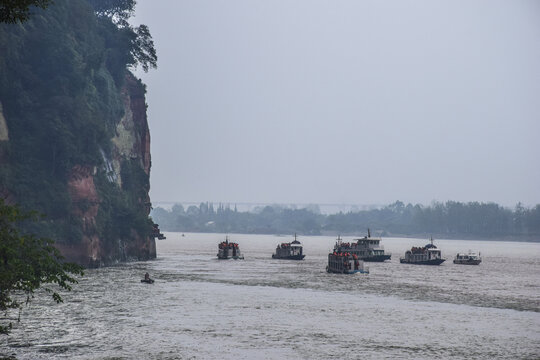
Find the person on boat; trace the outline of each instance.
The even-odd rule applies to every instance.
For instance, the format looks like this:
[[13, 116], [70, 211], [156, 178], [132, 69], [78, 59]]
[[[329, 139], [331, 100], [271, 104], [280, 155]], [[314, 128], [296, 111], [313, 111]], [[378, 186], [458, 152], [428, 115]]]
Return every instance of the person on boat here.
[[150, 279], [149, 273], [147, 271], [144, 276], [144, 280], [147, 281], [151, 280]]

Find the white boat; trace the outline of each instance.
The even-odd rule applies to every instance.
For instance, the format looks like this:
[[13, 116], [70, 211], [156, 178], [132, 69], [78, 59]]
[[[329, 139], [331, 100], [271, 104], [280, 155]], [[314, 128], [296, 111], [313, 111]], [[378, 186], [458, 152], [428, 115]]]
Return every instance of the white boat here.
[[338, 253], [348, 252], [357, 256], [361, 260], [368, 262], [383, 262], [386, 260], [390, 260], [392, 254], [385, 253], [384, 247], [380, 245], [381, 238], [372, 238], [370, 231], [368, 228], [368, 235], [362, 238], [354, 239], [354, 242], [343, 242], [339, 235], [333, 250]]
[[460, 253], [456, 254], [456, 256], [453, 261], [454, 264], [475, 265], [479, 265], [482, 261], [482, 259], [479, 252], [477, 253], [473, 252], [469, 250], [469, 253], [465, 254], [464, 253]]
[[302, 260], [305, 256], [303, 253], [303, 248], [301, 243], [297, 239], [296, 233], [294, 236], [294, 241], [287, 243], [282, 243], [277, 246], [275, 254], [271, 255], [273, 259]]

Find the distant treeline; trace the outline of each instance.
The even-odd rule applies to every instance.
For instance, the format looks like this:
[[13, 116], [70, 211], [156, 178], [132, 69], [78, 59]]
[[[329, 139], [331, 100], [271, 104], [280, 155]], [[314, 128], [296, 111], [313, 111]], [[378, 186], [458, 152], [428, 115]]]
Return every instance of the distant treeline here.
[[189, 206], [186, 210], [181, 204], [174, 205], [170, 211], [157, 207], [151, 214], [163, 231], [277, 234], [290, 234], [294, 233], [314, 235], [332, 233], [339, 234], [364, 234], [369, 226], [378, 235], [418, 235], [423, 234], [447, 237], [457, 236], [494, 237], [519, 236], [540, 236], [540, 204], [532, 208], [527, 208], [518, 203], [514, 209], [505, 208], [497, 204], [473, 202], [465, 203], [450, 201], [443, 203], [436, 202], [429, 206], [405, 204], [400, 201], [378, 209], [367, 210], [327, 215], [321, 214], [316, 206], [312, 206], [308, 209], [295, 209], [278, 206], [268, 206], [259, 208], [251, 212], [240, 212], [227, 206], [219, 205], [215, 209], [213, 203], [202, 203], [198, 206]]

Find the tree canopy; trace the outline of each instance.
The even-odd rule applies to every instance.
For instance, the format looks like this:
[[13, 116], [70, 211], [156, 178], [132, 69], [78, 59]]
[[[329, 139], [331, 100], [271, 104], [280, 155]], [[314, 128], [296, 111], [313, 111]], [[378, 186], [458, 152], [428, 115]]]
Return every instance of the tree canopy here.
[[30, 15], [30, 11], [32, 6], [42, 8], [46, 8], [53, 0], [0, 0], [0, 23], [12, 23], [23, 22], [27, 20]]
[[[45, 285], [44, 289], [57, 302], [63, 302], [58, 290], [71, 290], [71, 284], [77, 283], [76, 275], [83, 275], [82, 269], [79, 265], [62, 262], [63, 258], [50, 239], [37, 237], [32, 234], [22, 233], [17, 226], [22, 222], [38, 220], [37, 214], [32, 212], [23, 212], [18, 206], [8, 205], [0, 197], [0, 312], [6, 315], [9, 309], [19, 309], [32, 298], [35, 290]], [[3, 322], [0, 326], [0, 333], [7, 333], [11, 327], [11, 323]], [[50, 284], [58, 285], [51, 288]]]
[[540, 234], [540, 204], [528, 209], [518, 204], [514, 210], [505, 208], [497, 204], [473, 202], [465, 203], [450, 201], [443, 203], [436, 202], [428, 206], [405, 204], [399, 200], [394, 203], [383, 207], [368, 210], [344, 212], [327, 215], [322, 214], [316, 209], [294, 209], [277, 206], [267, 206], [251, 212], [240, 212], [221, 205], [215, 211], [213, 204], [201, 203], [199, 207], [193, 205], [185, 209], [180, 205], [176, 205], [169, 211], [158, 207], [152, 211], [152, 218], [160, 225], [161, 229], [167, 231], [198, 232], [220, 232], [282, 234], [290, 233], [315, 234], [328, 233], [339, 234], [363, 234], [368, 227], [382, 234], [403, 235], [417, 235], [422, 234], [448, 237], [469, 236], [479, 237], [536, 236]]
[[136, 0], [87, 0], [91, 5], [98, 16], [103, 16], [116, 19], [125, 21], [133, 14], [136, 3]]
[[[157, 56], [149, 29], [145, 24], [138, 27], [133, 27], [128, 23], [128, 19], [133, 15], [136, 4], [136, 0], [86, 0], [92, 7], [97, 17], [106, 19], [118, 27], [123, 39], [118, 42], [119, 48], [126, 50], [126, 56], [122, 57], [123, 65], [134, 66], [140, 65], [146, 73], [151, 68], [157, 68]], [[32, 7], [44, 9], [55, 2], [52, 0], [0, 0], [0, 23], [14, 23], [27, 21], [30, 17]]]

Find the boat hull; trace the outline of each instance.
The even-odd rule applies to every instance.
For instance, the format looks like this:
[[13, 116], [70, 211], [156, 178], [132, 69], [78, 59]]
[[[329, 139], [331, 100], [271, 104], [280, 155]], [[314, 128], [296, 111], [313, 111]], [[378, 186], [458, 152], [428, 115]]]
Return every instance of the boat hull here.
[[347, 274], [353, 274], [358, 273], [365, 274], [369, 274], [369, 270], [365, 269], [365, 270], [358, 269], [360, 270], [346, 270], [338, 271], [340, 270], [330, 269], [328, 266], [326, 270], [328, 273]]
[[427, 265], [438, 265], [442, 264], [445, 260], [446, 259], [436, 259], [417, 261], [409, 261], [405, 259], [401, 258], [400, 261], [400, 263], [404, 264], [408, 264]]
[[272, 257], [274, 259], [292, 260], [303, 260], [305, 256], [304, 254], [295, 255], [287, 256], [278, 256], [275, 254], [273, 254]]
[[481, 262], [481, 260], [455, 260], [454, 258], [453, 262], [454, 264], [469, 265], [479, 265]]
[[231, 259], [238, 260], [243, 260], [244, 258], [243, 254], [242, 256], [219, 256], [218, 254], [218, 259], [221, 260], [227, 260]]
[[360, 258], [359, 256], [359, 259], [364, 261], [365, 262], [384, 262], [385, 260], [389, 260], [391, 259], [391, 255], [384, 254], [386, 255], [378, 255]]

